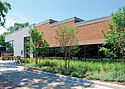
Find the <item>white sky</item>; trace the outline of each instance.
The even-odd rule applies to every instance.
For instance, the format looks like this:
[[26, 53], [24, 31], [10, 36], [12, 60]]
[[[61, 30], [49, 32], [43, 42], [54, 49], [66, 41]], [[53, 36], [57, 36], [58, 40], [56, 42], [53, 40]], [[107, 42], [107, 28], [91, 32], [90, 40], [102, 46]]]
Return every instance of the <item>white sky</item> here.
[[6, 28], [10, 28], [9, 27], [14, 25], [15, 22], [19, 23], [23, 23], [28, 22], [29, 19], [25, 17], [20, 13], [8, 13], [6, 17], [5, 29], [4, 27], [0, 27], [0, 34], [4, 34], [2, 33], [6, 32]]

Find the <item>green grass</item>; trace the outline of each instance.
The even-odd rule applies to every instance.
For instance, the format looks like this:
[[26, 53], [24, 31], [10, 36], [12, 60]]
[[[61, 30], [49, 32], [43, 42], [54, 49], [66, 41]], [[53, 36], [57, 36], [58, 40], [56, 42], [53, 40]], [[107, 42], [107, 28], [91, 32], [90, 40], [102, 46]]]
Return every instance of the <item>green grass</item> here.
[[[78, 69], [86, 71], [90, 71], [105, 72], [113, 72], [114, 71], [125, 72], [124, 65], [125, 65], [124, 62], [117, 62], [119, 61], [115, 62], [109, 61], [104, 61], [90, 60], [85, 61], [75, 60], [71, 60], [70, 63], [70, 68], [74, 69]], [[64, 68], [65, 65], [65, 61], [64, 60], [54, 59], [41, 59], [39, 64], [45, 66], [51, 66], [55, 67]]]
[[[80, 60], [71, 60], [70, 63], [70, 68], [73, 69], [77, 69], [86, 71], [90, 71], [91, 73], [91, 71], [98, 72], [112, 72], [116, 71], [119, 72], [123, 72], [121, 73], [125, 72], [125, 65], [123, 61], [113, 61], [115, 62], [111, 61], [105, 61], [91, 60], [82, 61]], [[65, 61], [60, 59], [41, 59], [39, 63], [39, 66], [47, 66], [60, 68], [64, 68], [65, 64]], [[35, 63], [35, 59], [31, 59], [27, 58], [29, 59], [22, 59], [22, 62], [27, 63]]]
[[29, 59], [22, 59], [22, 62], [27, 63], [34, 63], [34, 64], [26, 65], [25, 66], [32, 68], [40, 69], [40, 70], [44, 71], [57, 73], [69, 75], [75, 77], [79, 77], [91, 79], [97, 80], [110, 81], [125, 82], [125, 63], [122, 61], [109, 61], [89, 60], [84, 61], [78, 60], [71, 60], [70, 63], [70, 68], [66, 70], [64, 69], [65, 63], [65, 61], [60, 59], [43, 59], [39, 60], [39, 64], [37, 65], [36, 66], [35, 61], [35, 59], [31, 59], [27, 58]]

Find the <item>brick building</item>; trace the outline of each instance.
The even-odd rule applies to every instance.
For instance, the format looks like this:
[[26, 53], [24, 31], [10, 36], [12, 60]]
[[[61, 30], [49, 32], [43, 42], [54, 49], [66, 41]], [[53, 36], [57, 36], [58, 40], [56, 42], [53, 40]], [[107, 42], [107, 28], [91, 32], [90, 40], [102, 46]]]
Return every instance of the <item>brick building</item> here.
[[[56, 29], [61, 25], [65, 24], [72, 27], [77, 26], [80, 31], [79, 34], [79, 40], [78, 45], [84, 46], [84, 47], [83, 51], [84, 50], [81, 54], [81, 56], [85, 56], [84, 57], [88, 54], [84, 53], [88, 50], [85, 48], [90, 48], [90, 45], [93, 50], [94, 51], [90, 50], [91, 52], [89, 53], [93, 52], [97, 52], [96, 53], [91, 55], [93, 56], [97, 56], [97, 53], [99, 56], [98, 47], [98, 46], [104, 43], [104, 39], [103, 35], [101, 31], [101, 29], [107, 29], [108, 27], [108, 26], [107, 22], [111, 21], [111, 17], [110, 16], [106, 16], [104, 17], [98, 18], [90, 20], [85, 21], [76, 17], [75, 17], [60, 21], [57, 21], [50, 19], [46, 21], [36, 24], [36, 25], [38, 29], [38, 31], [40, 31], [44, 32], [44, 37], [49, 44], [50, 46], [50, 48], [55, 48], [59, 47], [59, 46], [55, 38], [56, 33]], [[14, 56], [16, 56], [27, 57], [26, 50], [25, 42], [25, 38], [29, 36], [28, 30], [29, 32], [29, 27], [25, 27], [25, 28], [20, 29], [16, 31], [5, 36], [5, 40], [6, 42], [10, 42], [12, 41], [14, 49]], [[56, 55], [55, 53], [53, 56]], [[32, 56], [32, 55], [33, 54], [29, 55]]]

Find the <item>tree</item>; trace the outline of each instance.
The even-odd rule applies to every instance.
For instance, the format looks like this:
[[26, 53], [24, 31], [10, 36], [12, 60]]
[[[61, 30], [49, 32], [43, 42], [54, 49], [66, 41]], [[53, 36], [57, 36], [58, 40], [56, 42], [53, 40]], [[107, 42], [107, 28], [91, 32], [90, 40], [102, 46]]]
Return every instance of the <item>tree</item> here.
[[39, 48], [39, 53], [41, 55], [39, 55], [41, 59], [42, 56], [43, 60], [45, 56], [48, 51], [49, 44], [48, 44], [46, 40], [43, 39], [39, 44], [40, 44], [41, 48]]
[[69, 67], [70, 61], [70, 57], [73, 52], [74, 48], [73, 50], [72, 48], [77, 45], [78, 41], [78, 35], [76, 35], [80, 32], [79, 31], [77, 27], [71, 28], [73, 27], [69, 27], [65, 25], [61, 25], [56, 31], [56, 37], [55, 37], [58, 42], [61, 48], [62, 47], [64, 48], [64, 52], [65, 66], [66, 70], [67, 68], [67, 56], [69, 60], [68, 61], [68, 69]]
[[6, 46], [5, 37], [5, 35], [9, 34], [9, 32], [4, 32], [4, 33], [0, 35], [0, 46]]
[[5, 46], [6, 45], [5, 40], [5, 36], [4, 35], [0, 35], [0, 46]]
[[108, 23], [109, 25], [109, 29], [105, 29], [101, 31], [103, 32], [105, 39], [106, 37], [105, 44], [103, 45], [104, 46], [100, 48], [100, 51], [103, 51], [106, 56], [109, 57], [113, 58], [120, 57], [124, 57], [125, 53], [125, 7], [123, 7], [119, 9], [118, 12], [114, 13], [111, 14], [112, 20], [112, 21]]
[[25, 22], [27, 23], [14, 23], [14, 26], [9, 26], [11, 27], [7, 28], [7, 31], [11, 32], [16, 31], [27, 26], [29, 26], [29, 22]]
[[5, 17], [8, 12], [11, 8], [11, 5], [9, 3], [0, 1], [0, 26], [4, 26], [5, 21]]
[[36, 59], [36, 64], [38, 64], [38, 57], [40, 53], [40, 56], [43, 56], [44, 51], [45, 52], [49, 45], [45, 39], [43, 39], [43, 32], [39, 32], [37, 31], [37, 27], [35, 26], [31, 27], [30, 28], [29, 33], [30, 35], [29, 40], [26, 44], [29, 48], [28, 47], [28, 52], [31, 53], [32, 52]]
[[6, 42], [5, 41], [5, 35], [9, 33], [10, 32], [5, 32], [1, 35], [0, 36], [0, 46], [3, 46], [7, 48], [7, 50], [6, 51], [10, 53], [13, 53], [13, 48], [11, 44], [12, 43]]

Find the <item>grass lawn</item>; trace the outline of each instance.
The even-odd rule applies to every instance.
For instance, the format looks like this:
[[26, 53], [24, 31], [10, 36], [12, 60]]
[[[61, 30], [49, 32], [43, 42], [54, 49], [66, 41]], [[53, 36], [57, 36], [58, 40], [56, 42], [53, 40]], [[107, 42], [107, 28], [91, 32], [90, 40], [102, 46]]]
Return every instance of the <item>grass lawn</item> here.
[[[125, 65], [123, 61], [109, 61], [89, 60], [83, 61], [79, 60], [71, 60], [70, 64], [70, 68], [66, 70], [64, 69], [65, 63], [65, 61], [60, 59], [41, 59], [40, 61], [39, 59], [39, 63], [38, 65], [34, 64], [26, 64], [25, 66], [32, 68], [41, 69], [39, 70], [50, 72], [58, 73], [68, 75], [75, 77], [85, 78], [89, 79], [100, 80], [107, 81], [111, 81], [124, 82], [125, 84]], [[35, 59], [31, 59], [27, 58], [28, 59], [22, 59], [21, 62], [28, 63], [35, 63]]]

